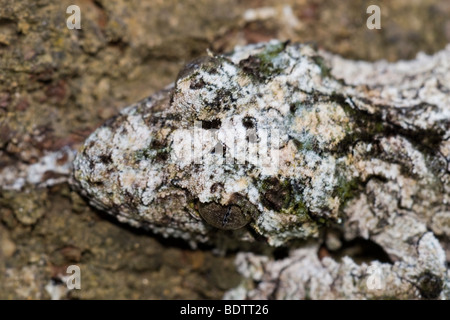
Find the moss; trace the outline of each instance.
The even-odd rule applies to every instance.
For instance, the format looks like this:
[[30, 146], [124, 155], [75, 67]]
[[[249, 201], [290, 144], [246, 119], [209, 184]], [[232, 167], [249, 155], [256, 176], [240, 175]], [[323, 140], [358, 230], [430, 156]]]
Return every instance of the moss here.
[[330, 68], [327, 66], [323, 57], [317, 55], [312, 57], [313, 61], [320, 67], [322, 77], [332, 77], [331, 74], [331, 68]]
[[338, 104], [343, 108], [345, 113], [350, 119], [349, 123], [344, 124], [345, 136], [339, 143], [336, 150], [341, 153], [347, 153], [348, 149], [357, 141], [373, 141], [377, 135], [385, 135], [391, 132], [393, 128], [382, 120], [380, 115], [376, 114], [370, 114], [364, 111], [355, 109], [350, 105], [346, 97], [342, 96], [343, 95], [333, 93], [330, 97], [332, 101], [336, 102]]
[[260, 191], [261, 197], [261, 201], [263, 204], [265, 206], [276, 211], [280, 211], [286, 208], [290, 205], [291, 199], [291, 193], [292, 189], [289, 180], [280, 181], [280, 180], [274, 177], [265, 179], [262, 183]]
[[270, 44], [266, 46], [264, 50], [260, 54], [253, 55], [244, 60], [242, 60], [239, 64], [242, 70], [257, 80], [264, 81], [280, 73], [284, 68], [275, 65], [273, 61], [285, 48], [288, 43], [284, 42], [282, 43]]
[[305, 140], [305, 142], [301, 145], [301, 149], [305, 150], [310, 151], [310, 150], [317, 151], [318, 143], [315, 137], [314, 136], [310, 136], [309, 138]]
[[[260, 187], [261, 201], [264, 206], [281, 214], [298, 216], [302, 222], [312, 221], [307, 206], [303, 200], [301, 194], [294, 191], [290, 180], [281, 181], [273, 177], [263, 180]], [[289, 230], [289, 226], [286, 230]]]
[[319, 151], [318, 148], [318, 143], [317, 139], [312, 135], [310, 135], [302, 142], [294, 138], [292, 138], [293, 141], [295, 145], [299, 151]]
[[286, 45], [286, 43], [277, 43], [279, 44], [269, 45], [267, 46], [264, 51], [257, 55], [256, 55], [260, 60], [260, 70], [267, 76], [269, 76], [274, 73], [279, 73], [281, 70], [281, 68], [276, 68], [273, 63], [273, 59], [274, 59], [285, 49]]
[[150, 147], [149, 148], [145, 148], [137, 150], [134, 154], [134, 158], [136, 162], [149, 159], [151, 160], [160, 161], [167, 161], [169, 156], [170, 150], [169, 148], [154, 149]]
[[136, 162], [141, 161], [147, 159], [151, 157], [151, 149], [147, 148], [143, 148], [145, 149], [140, 149], [135, 152], [134, 157]]
[[373, 132], [376, 133], [382, 133], [385, 129], [385, 127], [383, 123], [384, 122], [378, 121], [374, 123]]
[[[303, 201], [299, 200], [299, 201], [294, 200], [289, 203], [289, 205], [287, 208], [283, 208], [280, 212], [281, 214], [290, 215], [294, 215], [298, 217], [299, 219], [300, 217], [299, 222], [304, 222], [313, 221], [309, 214], [308, 208], [307, 208], [305, 203]], [[292, 227], [287, 227], [286, 230], [288, 230]]]
[[362, 181], [358, 178], [355, 178], [348, 180], [341, 174], [338, 171], [337, 176], [337, 180], [338, 180], [336, 188], [333, 192], [333, 196], [338, 197], [340, 201], [340, 209], [344, 208], [348, 201], [355, 197], [361, 190]]
[[303, 222], [310, 221], [312, 220], [309, 214], [308, 208], [307, 207], [305, 203], [301, 200], [292, 200], [288, 208], [283, 210], [282, 212], [286, 214], [293, 214], [299, 217], [301, 217]]
[[370, 114], [367, 112], [353, 108], [352, 106], [345, 96], [334, 92], [330, 95], [330, 99], [340, 105], [344, 110], [347, 116], [351, 118], [356, 125], [355, 127], [364, 129], [364, 131], [370, 134], [383, 133], [385, 132], [387, 128], [380, 115], [376, 114]]

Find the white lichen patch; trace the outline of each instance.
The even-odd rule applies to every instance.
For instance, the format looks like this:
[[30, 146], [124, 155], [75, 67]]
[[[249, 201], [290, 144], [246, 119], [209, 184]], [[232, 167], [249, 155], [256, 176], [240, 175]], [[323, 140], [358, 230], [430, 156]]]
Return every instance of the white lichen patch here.
[[48, 152], [44, 155], [35, 163], [30, 164], [20, 163], [5, 167], [0, 170], [0, 185], [2, 190], [20, 190], [27, 185], [34, 185], [40, 187], [44, 187], [66, 182], [71, 171], [71, 164], [75, 156], [75, 151], [69, 147], [65, 147], [60, 150], [52, 152]]

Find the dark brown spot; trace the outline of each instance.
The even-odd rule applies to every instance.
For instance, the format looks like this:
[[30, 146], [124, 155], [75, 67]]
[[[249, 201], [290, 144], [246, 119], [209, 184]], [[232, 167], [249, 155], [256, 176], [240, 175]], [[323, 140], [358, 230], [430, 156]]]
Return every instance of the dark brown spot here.
[[155, 160], [161, 162], [165, 162], [167, 161], [169, 157], [169, 153], [165, 151], [161, 151], [157, 152], [157, 153], [155, 157]]
[[111, 154], [106, 154], [108, 155], [103, 154], [99, 156], [99, 158], [100, 162], [104, 164], [108, 164], [112, 162]]
[[42, 177], [41, 182], [43, 182], [52, 179], [56, 179], [54, 180], [61, 178], [65, 178], [66, 176], [65, 174], [59, 173], [52, 171], [45, 171]]
[[186, 64], [182, 70], [179, 73], [177, 77], [177, 83], [179, 79], [181, 79], [186, 78], [191, 75], [198, 71], [201, 68], [211, 71], [215, 71], [209, 69], [213, 69], [217, 66], [218, 62], [218, 59], [211, 57], [207, 56], [203, 56], [193, 60]]
[[256, 124], [256, 122], [255, 118], [251, 117], [245, 117], [244, 119], [243, 117], [242, 123], [246, 129], [250, 129], [255, 128]]
[[260, 74], [259, 67], [261, 63], [261, 59], [258, 57], [251, 55], [246, 59], [239, 61], [239, 65], [245, 73], [254, 75], [255, 77], [259, 78], [263, 78], [263, 75]]
[[211, 187], [210, 189], [211, 193], [216, 193], [219, 189], [223, 189], [223, 184], [219, 183], [214, 183]]
[[273, 177], [272, 178], [266, 179], [263, 184], [263, 188], [265, 191], [263, 195], [262, 201], [263, 205], [267, 207], [276, 211], [280, 211], [281, 209], [285, 208], [289, 205], [290, 199], [291, 189], [289, 183], [281, 183], [277, 178]]
[[58, 165], [62, 165], [66, 163], [68, 159], [68, 154], [64, 152], [63, 154], [58, 157], [56, 162], [57, 162]]
[[205, 87], [206, 84], [203, 79], [199, 78], [201, 79], [193, 79], [191, 83], [190, 84], [190, 89], [195, 90], [201, 89], [201, 88]]
[[426, 299], [437, 299], [439, 296], [443, 288], [443, 280], [434, 274], [428, 271], [426, 271], [419, 277], [419, 281], [418, 286], [421, 296]]
[[119, 118], [119, 115], [116, 115], [112, 117], [105, 121], [103, 125], [105, 127], [109, 127], [114, 123], [117, 118]]
[[293, 104], [290, 104], [290, 112], [294, 114], [297, 108], [297, 105], [295, 103], [291, 103]]
[[209, 121], [203, 120], [202, 123], [202, 129], [207, 129], [205, 130], [214, 129], [219, 129], [221, 125], [221, 120], [219, 119], [214, 119]]
[[155, 150], [162, 149], [166, 147], [166, 145], [165, 141], [157, 139], [154, 139], [151, 141], [150, 148]]

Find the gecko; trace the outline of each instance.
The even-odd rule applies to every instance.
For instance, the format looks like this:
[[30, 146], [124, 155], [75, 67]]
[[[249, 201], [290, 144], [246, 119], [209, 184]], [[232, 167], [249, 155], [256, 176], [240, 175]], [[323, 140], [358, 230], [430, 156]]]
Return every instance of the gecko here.
[[[224, 54], [209, 53], [189, 63], [180, 71], [175, 82], [149, 97], [124, 109], [89, 136], [75, 158], [71, 183], [94, 206], [116, 217], [118, 221], [168, 237], [182, 238], [190, 243], [228, 244], [261, 242], [273, 247], [291, 247], [292, 254], [282, 262], [249, 252], [239, 254], [237, 260], [238, 270], [249, 280], [227, 295], [234, 298], [286, 298], [387, 297], [444, 298], [449, 296], [449, 276], [446, 253], [450, 231], [450, 47], [430, 56], [421, 54], [414, 60], [394, 63], [350, 61], [311, 46], [273, 40], [269, 42], [236, 47], [232, 52]], [[317, 254], [319, 244], [329, 229], [337, 229], [346, 241], [361, 238], [376, 242], [390, 258], [390, 263], [357, 264], [350, 258], [339, 263], [328, 257], [321, 260]], [[382, 271], [372, 287], [368, 284], [373, 278], [374, 266]], [[280, 271], [288, 265], [292, 266], [282, 278]], [[337, 289], [329, 289], [339, 281], [343, 284]], [[291, 287], [292, 278], [297, 280], [296, 290]]]

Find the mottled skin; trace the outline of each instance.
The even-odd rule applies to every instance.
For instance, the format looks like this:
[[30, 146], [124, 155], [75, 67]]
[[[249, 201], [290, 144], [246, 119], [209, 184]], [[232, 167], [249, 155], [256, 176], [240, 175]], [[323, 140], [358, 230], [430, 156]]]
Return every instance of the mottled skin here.
[[[127, 108], [93, 133], [88, 139], [75, 160], [73, 185], [85, 195], [93, 205], [116, 216], [118, 220], [139, 227], [146, 227], [165, 236], [179, 237], [193, 242], [242, 241], [263, 241], [275, 246], [286, 245], [296, 239], [316, 238], [326, 226], [340, 227], [347, 240], [360, 237], [375, 241], [386, 251], [394, 264], [382, 267], [392, 276], [393, 289], [388, 293], [400, 297], [415, 297], [411, 290], [425, 274], [434, 285], [431, 297], [445, 297], [448, 280], [444, 252], [435, 235], [448, 238], [450, 217], [449, 198], [450, 122], [449, 49], [411, 65], [365, 64], [346, 61], [326, 53], [320, 53], [307, 45], [291, 45], [274, 41], [270, 43], [237, 48], [229, 55], [204, 57], [189, 64], [181, 71], [175, 84], [145, 100]], [[351, 269], [344, 273], [332, 272], [327, 279], [312, 272], [310, 276], [320, 282], [322, 289], [340, 277], [350, 277]], [[245, 288], [243, 297], [267, 297], [273, 294], [263, 280], [261, 288]], [[296, 284], [303, 290], [278, 295], [284, 298], [301, 297], [310, 278], [300, 277]], [[265, 278], [242, 272], [259, 283], [262, 278], [270, 283], [278, 273], [267, 273]], [[260, 148], [267, 137], [271, 139], [269, 152]], [[357, 287], [362, 297], [371, 297], [361, 286]], [[316, 298], [329, 297], [322, 292], [312, 294]], [[423, 298], [428, 294], [418, 290]], [[336, 298], [344, 293], [338, 290]]]

